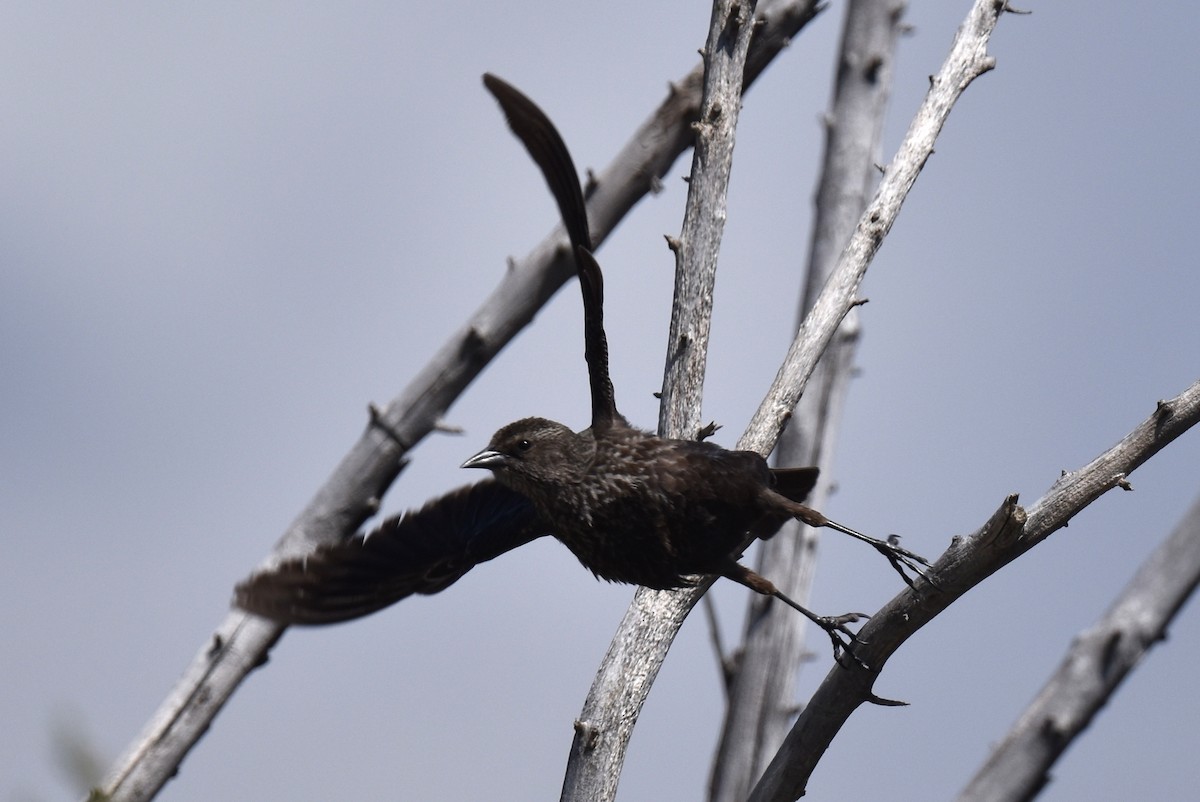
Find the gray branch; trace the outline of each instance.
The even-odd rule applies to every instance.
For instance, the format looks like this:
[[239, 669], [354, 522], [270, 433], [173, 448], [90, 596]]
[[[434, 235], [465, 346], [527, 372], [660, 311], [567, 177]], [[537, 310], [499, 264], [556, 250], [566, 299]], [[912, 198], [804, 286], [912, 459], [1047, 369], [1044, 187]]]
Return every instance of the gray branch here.
[[1011, 802], [1033, 799], [1049, 781], [1049, 769], [1083, 731], [1152, 646], [1165, 639], [1166, 628], [1200, 582], [1200, 496], [1173, 532], [1147, 559], [1103, 618], [1075, 639], [1061, 665], [959, 796], [959, 802]]
[[[901, 28], [903, 1], [852, 0], [847, 6], [831, 107], [825, 121], [826, 139], [824, 160], [815, 200], [813, 229], [800, 318], [810, 309], [848, 241], [878, 179], [881, 132], [892, 81], [894, 55]], [[749, 592], [740, 659], [729, 687], [723, 729], [713, 765], [709, 794], [713, 802], [744, 800], [782, 741], [795, 714], [797, 671], [807, 656], [803, 648], [807, 619], [767, 598]], [[823, 510], [829, 494], [835, 441], [859, 337], [858, 314], [852, 309], [822, 356], [775, 452], [779, 466], [817, 465], [822, 476], [809, 503]], [[758, 573], [768, 577], [788, 596], [806, 605], [813, 580], [819, 530], [792, 521], [760, 546]]]
[[[691, 438], [697, 436], [717, 259], [725, 221], [726, 197], [745, 66], [754, 20], [754, 1], [747, 5], [737, 0], [715, 0], [704, 52], [704, 84], [687, 203], [680, 239], [669, 243], [676, 256], [676, 279], [659, 425], [661, 436]], [[561, 793], [562, 800], [612, 800], [615, 796], [628, 743], [642, 706], [676, 632], [699, 595], [691, 595], [665, 615], [646, 618], [626, 629], [629, 613], [603, 661], [579, 715]], [[640, 589], [629, 611], [637, 609]]]
[[749, 799], [753, 802], [775, 802], [799, 799], [815, 765], [849, 715], [863, 702], [876, 701], [870, 689], [887, 660], [904, 641], [974, 586], [1044, 540], [1106, 491], [1126, 485], [1126, 476], [1200, 420], [1200, 380], [1176, 398], [1160, 403], [1152, 414], [1121, 441], [1081, 469], [1061, 476], [1043, 497], [1027, 510], [1020, 508], [1015, 495], [1008, 497], [983, 527], [972, 535], [956, 538], [932, 569], [938, 588], [922, 583], [920, 593], [909, 588], [887, 603], [859, 632], [863, 643], [857, 651], [858, 657], [873, 669], [836, 667], [830, 671], [800, 716]]
[[[506, 273], [500, 283], [466, 325], [456, 332], [401, 394], [381, 410], [307, 506], [285, 531], [264, 566], [353, 534], [378, 507], [381, 498], [402, 468], [407, 451], [438, 425], [449, 406], [483, 368], [572, 274], [574, 269], [563, 247], [566, 238], [557, 229]], [[176, 685], [108, 774], [99, 792], [113, 800], [147, 800], [153, 798], [178, 769], [188, 752], [206, 731], [241, 681], [255, 668], [263, 664], [284, 628], [233, 609], [206, 639]], [[652, 190], [694, 138], [691, 124], [698, 116], [702, 68], [700, 64], [678, 82], [613, 161], [589, 186], [589, 217], [597, 242], [602, 241], [638, 200]], [[815, 3], [807, 0], [773, 3], [755, 33], [746, 67], [745, 84], [749, 85], [815, 14]]]
[[[845, 316], [856, 302], [856, 291], [872, 259], [892, 225], [907, 194], [915, 182], [955, 101], [974, 78], [990, 70], [995, 63], [986, 53], [986, 44], [1004, 6], [979, 0], [961, 26], [948, 59], [936, 76], [875, 196], [858, 223], [848, 246], [798, 333], [769, 391], [736, 447], [768, 454], [773, 448], [815, 366]], [[618, 781], [626, 746], [642, 706], [669, 646], [688, 612], [713, 581], [709, 578], [690, 591], [667, 592], [638, 589], [600, 666], [577, 723], [562, 799], [612, 799]]]
[[740, 111], [743, 76], [754, 23], [756, 0], [715, 0], [704, 52], [704, 82], [699, 120], [694, 124], [696, 133], [688, 194], [680, 238], [668, 241], [676, 260], [675, 288], [668, 339], [658, 431], [664, 437], [694, 438], [698, 434], [717, 264], [726, 216], [727, 190], [732, 164], [736, 127]]

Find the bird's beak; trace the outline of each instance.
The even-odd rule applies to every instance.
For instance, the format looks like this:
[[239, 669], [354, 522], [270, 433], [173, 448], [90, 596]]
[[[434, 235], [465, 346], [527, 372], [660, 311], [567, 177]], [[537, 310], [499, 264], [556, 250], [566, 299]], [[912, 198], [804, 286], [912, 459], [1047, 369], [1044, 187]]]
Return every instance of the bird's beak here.
[[465, 468], [476, 468], [495, 469], [501, 467], [505, 461], [505, 457], [502, 453], [492, 450], [485, 449], [465, 461], [460, 467]]

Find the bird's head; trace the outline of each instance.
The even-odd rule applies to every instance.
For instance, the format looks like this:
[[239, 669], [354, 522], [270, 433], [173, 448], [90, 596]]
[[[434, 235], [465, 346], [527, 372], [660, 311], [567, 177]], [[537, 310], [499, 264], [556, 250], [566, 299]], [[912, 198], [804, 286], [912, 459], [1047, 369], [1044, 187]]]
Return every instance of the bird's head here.
[[526, 418], [505, 426], [495, 433], [487, 447], [463, 463], [463, 468], [485, 468], [491, 470], [499, 481], [519, 491], [532, 492], [574, 481], [583, 475], [591, 464], [595, 445], [589, 435], [576, 433], [562, 424], [542, 418]]

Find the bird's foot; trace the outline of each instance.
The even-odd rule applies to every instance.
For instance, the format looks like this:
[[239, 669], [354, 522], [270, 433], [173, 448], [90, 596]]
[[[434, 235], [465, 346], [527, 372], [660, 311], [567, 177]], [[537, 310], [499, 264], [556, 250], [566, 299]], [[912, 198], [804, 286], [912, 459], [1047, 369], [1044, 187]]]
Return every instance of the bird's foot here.
[[873, 547], [887, 558], [892, 566], [900, 575], [910, 588], [917, 590], [914, 579], [907, 573], [905, 569], [920, 577], [934, 587], [939, 587], [928, 570], [931, 564], [922, 556], [899, 546], [899, 536], [894, 534], [885, 541], [873, 538], [867, 540]]
[[858, 657], [855, 651], [856, 645], [866, 643], [858, 638], [856, 633], [846, 625], [871, 617], [863, 613], [848, 613], [838, 616], [816, 616], [811, 619], [827, 633], [832, 641], [835, 661], [843, 668], [849, 668], [853, 663], [869, 671], [869, 666]]
[[820, 616], [799, 604], [776, 588], [768, 581], [735, 563], [733, 567], [742, 571], [736, 575], [741, 576], [748, 574], [757, 581], [757, 585], [747, 584], [751, 588], [768, 595], [774, 596], [803, 615], [826, 632], [832, 640], [835, 661], [844, 668], [850, 667], [847, 657], [863, 668], [870, 669], [855, 653], [855, 645], [865, 643], [846, 625], [870, 618], [866, 613], [849, 613], [837, 616]]
[[887, 541], [872, 537], [832, 520], [812, 509], [800, 504], [792, 504], [790, 510], [795, 517], [811, 526], [820, 526], [827, 527], [867, 543], [884, 555], [910, 588], [917, 590], [914, 579], [909, 575], [909, 571], [923, 579], [934, 587], [938, 587], [928, 571], [931, 564], [922, 556], [899, 546], [899, 535], [889, 535]]

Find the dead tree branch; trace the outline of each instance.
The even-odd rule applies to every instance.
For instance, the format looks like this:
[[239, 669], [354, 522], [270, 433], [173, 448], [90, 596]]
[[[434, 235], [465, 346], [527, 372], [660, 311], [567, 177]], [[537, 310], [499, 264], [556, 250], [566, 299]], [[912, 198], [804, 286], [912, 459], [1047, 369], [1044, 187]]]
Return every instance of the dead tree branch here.
[[932, 568], [937, 588], [921, 583], [919, 592], [908, 588], [879, 610], [859, 633], [864, 644], [857, 654], [872, 669], [834, 667], [807, 705], [750, 797], [751, 802], [775, 802], [799, 799], [815, 765], [847, 718], [861, 703], [875, 700], [871, 689], [883, 666], [900, 644], [974, 586], [1051, 535], [1102, 494], [1124, 484], [1129, 474], [1200, 420], [1200, 380], [1176, 398], [1160, 402], [1153, 413], [1114, 446], [1082, 468], [1058, 478], [1043, 497], [1026, 510], [1018, 506], [1016, 495], [1010, 496], [976, 533], [953, 539], [950, 547]]
[[696, 135], [683, 224], [679, 238], [669, 242], [676, 261], [675, 288], [669, 333], [658, 431], [662, 437], [695, 438], [700, 428], [701, 402], [712, 313], [713, 294], [717, 264], [726, 216], [726, 198], [732, 163], [736, 127], [740, 111], [743, 75], [754, 23], [756, 0], [715, 0], [704, 52], [704, 85], [699, 119], [693, 124]]
[[[932, 151], [933, 144], [957, 98], [974, 79], [995, 66], [985, 47], [1003, 9], [1003, 3], [977, 1], [959, 30], [947, 60], [936, 76], [875, 196], [860, 219], [851, 240], [793, 342], [767, 394], [736, 447], [768, 454], [774, 447], [811, 374], [847, 312], [857, 303], [856, 292], [870, 263], [898, 215], [900, 207]], [[615, 792], [629, 735], [669, 646], [690, 609], [711, 584], [711, 578], [690, 591], [666, 592], [638, 589], [597, 672], [576, 728], [562, 799], [581, 799], [579, 788], [594, 789], [596, 799], [610, 799]]]
[[[850, 237], [879, 178], [880, 145], [904, 3], [854, 0], [847, 4], [832, 101], [825, 120], [826, 143], [822, 170], [815, 199], [810, 251], [798, 320], [811, 308]], [[795, 714], [797, 672], [807, 656], [803, 647], [807, 620], [784, 606], [748, 598], [739, 666], [730, 685], [721, 737], [713, 763], [709, 794], [713, 802], [743, 801], [780, 745]], [[835, 441], [860, 333], [857, 310], [851, 310], [820, 360], [774, 454], [778, 466], [817, 465], [822, 476], [808, 503], [824, 510], [832, 480]], [[793, 520], [759, 547], [759, 573], [769, 577], [788, 596], [807, 606], [813, 579], [819, 531]]]
[[[676, 256], [676, 281], [658, 433], [665, 437], [689, 438], [697, 437], [717, 260], [724, 227], [726, 197], [745, 66], [754, 20], [754, 2], [715, 0], [704, 52], [704, 86], [686, 209], [680, 240], [669, 242]], [[642, 661], [636, 666], [623, 660], [621, 655], [640, 651], [640, 644], [615, 639], [586, 699], [577, 722], [561, 794], [562, 800], [609, 800], [614, 799], [630, 735], [675, 632], [699, 596], [692, 596], [688, 605], [679, 607], [670, 621], [644, 621], [657, 634], [652, 642], [662, 647], [655, 659]]]
[[1074, 640], [1060, 666], [959, 796], [959, 802], [1031, 800], [1049, 781], [1049, 769], [1083, 731], [1151, 648], [1165, 639], [1167, 627], [1200, 582], [1200, 496], [1173, 532], [1145, 561], [1105, 615]]

